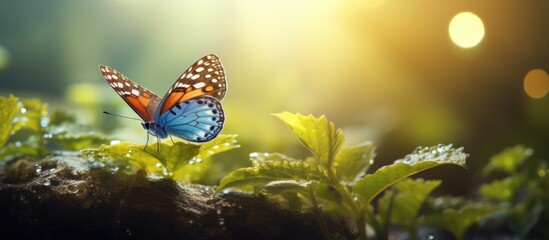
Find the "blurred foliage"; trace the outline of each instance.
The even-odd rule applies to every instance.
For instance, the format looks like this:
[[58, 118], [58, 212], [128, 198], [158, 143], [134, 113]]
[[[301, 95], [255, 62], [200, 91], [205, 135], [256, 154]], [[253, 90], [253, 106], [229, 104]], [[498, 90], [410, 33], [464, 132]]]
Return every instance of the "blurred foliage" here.
[[502, 212], [507, 226], [522, 239], [529, 239], [534, 238], [545, 239], [549, 239], [549, 229], [547, 229], [546, 224], [549, 220], [549, 170], [547, 167], [547, 161], [539, 158], [533, 158], [533, 150], [521, 145], [519, 145], [505, 149], [500, 153], [491, 158], [490, 162], [484, 169], [485, 174], [499, 173], [506, 176], [483, 185], [479, 189], [481, 196], [495, 204], [502, 207]]
[[[419, 218], [418, 222], [425, 225], [435, 226], [443, 228], [450, 231], [457, 239], [464, 239], [464, 234], [468, 228], [486, 218], [491, 214], [499, 210], [499, 207], [485, 204], [472, 202], [473, 201], [457, 200], [461, 202], [456, 208], [447, 206], [438, 208], [437, 211], [426, 213]], [[446, 201], [455, 201], [455, 199], [439, 198], [435, 200], [447, 205]]]
[[[354, 219], [361, 239], [366, 239], [366, 222], [374, 228], [376, 237], [383, 238], [389, 225], [388, 218], [374, 217], [373, 208], [370, 202], [384, 190], [395, 184], [403, 182], [395, 187], [399, 197], [392, 208], [404, 211], [397, 222], [406, 224], [411, 231], [421, 204], [431, 190], [438, 186], [439, 182], [424, 184], [422, 188], [408, 181], [401, 182], [411, 175], [444, 164], [453, 164], [464, 167], [467, 154], [463, 153], [461, 148], [455, 149], [448, 145], [440, 145], [418, 149], [404, 158], [371, 174], [364, 175], [373, 157], [375, 147], [371, 142], [349, 147], [343, 146], [344, 138], [341, 130], [323, 116], [318, 118], [285, 112], [274, 116], [281, 119], [293, 132], [314, 157], [303, 159], [295, 159], [279, 153], [252, 153], [250, 156], [252, 163], [251, 167], [237, 169], [222, 179], [218, 188], [218, 192], [227, 188], [235, 188], [243, 190], [252, 185], [254, 191], [285, 203], [290, 209], [316, 212], [321, 226], [325, 226], [321, 210]], [[415, 203], [411, 205], [402, 199], [415, 199]], [[424, 191], [408, 191], [404, 189], [414, 187]], [[386, 207], [383, 211], [390, 215], [391, 211]], [[328, 232], [324, 232], [325, 237], [331, 237]]]
[[2, 125], [0, 131], [0, 162], [20, 155], [35, 157], [44, 157], [53, 153], [58, 150], [71, 151], [79, 150], [86, 147], [97, 146], [110, 140], [90, 131], [83, 134], [89, 128], [75, 122], [75, 117], [64, 112], [58, 111], [54, 112], [50, 117], [48, 114], [48, 106], [37, 99], [26, 99], [20, 100], [12, 95], [7, 98], [0, 97], [0, 121]]
[[378, 202], [378, 213], [376, 217], [378, 222], [381, 222], [384, 228], [381, 234], [380, 239], [388, 237], [388, 225], [393, 224], [404, 226], [410, 234], [414, 234], [416, 231], [416, 227], [420, 209], [430, 193], [441, 184], [441, 181], [426, 181], [422, 179], [405, 179], [397, 183], [380, 198]]

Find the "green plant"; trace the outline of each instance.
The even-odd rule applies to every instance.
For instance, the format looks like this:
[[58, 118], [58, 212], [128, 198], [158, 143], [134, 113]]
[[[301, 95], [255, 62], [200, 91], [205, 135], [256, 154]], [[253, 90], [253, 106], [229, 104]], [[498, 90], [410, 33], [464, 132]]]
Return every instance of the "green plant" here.
[[480, 194], [488, 201], [501, 207], [498, 213], [498, 217], [505, 219], [506, 225], [510, 229], [522, 239], [538, 238], [543, 239], [549, 239], [549, 232], [544, 225], [549, 221], [549, 171], [547, 167], [547, 162], [538, 158], [533, 158], [533, 150], [520, 145], [504, 150], [491, 158], [489, 163], [484, 167], [484, 175], [495, 174], [499, 174], [505, 176], [501, 178], [481, 186], [479, 190]]
[[[344, 134], [323, 116], [318, 118], [285, 112], [275, 115], [290, 127], [304, 146], [312, 153], [313, 157], [301, 160], [292, 158], [279, 153], [254, 153], [250, 155], [252, 166], [235, 170], [221, 180], [217, 192], [229, 188], [252, 189], [257, 193], [262, 192], [273, 198], [286, 202], [288, 207], [295, 210], [311, 210], [319, 215], [321, 226], [326, 226], [320, 211], [324, 211], [354, 219], [361, 240], [367, 238], [366, 223], [372, 226], [377, 238], [382, 238], [385, 234], [388, 225], [387, 221], [394, 214], [391, 209], [406, 209], [406, 203], [399, 199], [404, 196], [416, 199], [413, 209], [409, 208], [403, 217], [398, 220], [412, 231], [419, 207], [427, 194], [439, 183], [430, 181], [421, 191], [410, 192], [402, 190], [408, 187], [420, 187], [409, 181], [400, 182], [413, 174], [444, 164], [454, 164], [464, 167], [467, 154], [463, 153], [461, 148], [455, 149], [448, 145], [439, 145], [431, 147], [420, 147], [410, 154], [392, 164], [381, 168], [370, 174], [365, 174], [373, 160], [375, 146], [369, 142], [354, 146], [344, 147]], [[396, 183], [394, 197], [382, 198], [382, 211], [376, 216], [371, 202], [382, 192]], [[326, 237], [330, 237], [328, 232], [323, 228]], [[392, 202], [394, 206], [387, 206]]]
[[33, 157], [43, 157], [52, 154], [55, 150], [76, 151], [86, 147], [97, 146], [110, 140], [96, 133], [89, 131], [87, 127], [77, 124], [74, 117], [62, 111], [56, 111], [52, 114], [48, 116], [48, 106], [37, 99], [25, 99], [21, 100], [11, 94], [8, 98], [0, 97], [0, 161], [4, 160], [11, 156], [23, 155]]
[[197, 182], [201, 173], [207, 171], [210, 166], [211, 157], [219, 153], [234, 149], [239, 147], [235, 135], [220, 134], [218, 137], [211, 141], [200, 145], [188, 143], [181, 140], [174, 142], [167, 140], [157, 143], [147, 145], [128, 142], [124, 142], [108, 145], [103, 145], [96, 149], [85, 150], [84, 153], [96, 160], [113, 164], [119, 169], [122, 166], [133, 172], [137, 169], [141, 169], [146, 171], [150, 175], [162, 176], [185, 182]]

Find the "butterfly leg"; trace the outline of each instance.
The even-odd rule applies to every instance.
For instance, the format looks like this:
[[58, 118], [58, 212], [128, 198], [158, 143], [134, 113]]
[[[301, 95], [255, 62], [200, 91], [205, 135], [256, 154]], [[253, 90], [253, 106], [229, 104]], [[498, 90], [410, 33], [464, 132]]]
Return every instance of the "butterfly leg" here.
[[169, 135], [171, 140], [173, 144], [175, 144], [174, 139], [173, 141], [172, 135]]
[[158, 135], [157, 138], [157, 152], [160, 152], [160, 139]]
[[145, 151], [148, 145], [150, 135], [149, 137], [149, 133], [150, 134], [147, 130], [147, 138], [145, 147], [144, 147], [143, 151]]

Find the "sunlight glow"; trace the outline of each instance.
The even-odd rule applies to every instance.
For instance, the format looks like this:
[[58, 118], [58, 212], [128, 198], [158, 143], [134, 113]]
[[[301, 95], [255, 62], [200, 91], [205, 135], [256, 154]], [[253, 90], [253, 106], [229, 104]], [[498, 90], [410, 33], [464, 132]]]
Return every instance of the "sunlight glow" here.
[[474, 14], [469, 12], [461, 12], [453, 17], [449, 25], [449, 34], [451, 39], [454, 43], [460, 47], [465, 48], [470, 48], [475, 46], [479, 44], [482, 40], [485, 34], [484, 24], [480, 18]]
[[367, 8], [376, 8], [381, 6], [386, 0], [357, 0], [358, 3], [363, 6]]
[[528, 72], [524, 78], [523, 87], [524, 85], [524, 90], [528, 96], [532, 98], [537, 99], [544, 97], [549, 91], [549, 76], [547, 72], [541, 69], [533, 69]]

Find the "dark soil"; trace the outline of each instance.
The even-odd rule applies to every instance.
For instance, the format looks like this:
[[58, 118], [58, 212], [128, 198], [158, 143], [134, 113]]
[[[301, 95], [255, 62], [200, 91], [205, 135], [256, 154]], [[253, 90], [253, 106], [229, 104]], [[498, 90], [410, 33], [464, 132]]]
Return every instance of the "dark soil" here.
[[[151, 179], [141, 172], [131, 175], [120, 173], [114, 173], [103, 168], [93, 168], [83, 159], [76, 157], [52, 157], [52, 158], [33, 161], [25, 159], [14, 160], [0, 168], [0, 239], [323, 239], [316, 216], [284, 210], [261, 197], [240, 193], [214, 194], [213, 188], [200, 185], [182, 184], [169, 179]], [[335, 238], [350, 239], [354, 236], [345, 225], [327, 218], [329, 231]]]

